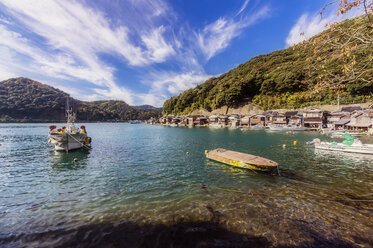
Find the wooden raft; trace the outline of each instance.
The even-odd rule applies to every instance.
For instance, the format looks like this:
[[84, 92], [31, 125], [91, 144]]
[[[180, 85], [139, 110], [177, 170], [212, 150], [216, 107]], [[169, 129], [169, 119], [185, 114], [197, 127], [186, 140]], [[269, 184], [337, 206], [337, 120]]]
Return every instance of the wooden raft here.
[[261, 157], [249, 154], [219, 148], [209, 151], [205, 151], [206, 157], [213, 160], [234, 166], [258, 171], [273, 171], [278, 167], [278, 163], [268, 159]]

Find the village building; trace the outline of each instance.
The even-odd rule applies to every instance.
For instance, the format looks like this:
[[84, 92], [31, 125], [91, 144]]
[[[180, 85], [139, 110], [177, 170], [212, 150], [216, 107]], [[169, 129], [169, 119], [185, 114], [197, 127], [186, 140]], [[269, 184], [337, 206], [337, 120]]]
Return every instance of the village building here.
[[327, 115], [327, 127], [334, 130], [338, 130], [345, 129], [345, 125], [350, 122], [350, 113], [348, 112], [344, 112], [340, 111], [342, 112], [334, 112]]
[[361, 131], [368, 131], [371, 127], [372, 129], [372, 118], [373, 116], [372, 111], [368, 110], [369, 111], [357, 111], [352, 114], [350, 122], [346, 125], [348, 130]]
[[169, 125], [171, 122], [173, 118], [173, 116], [167, 116], [165, 117], [161, 117], [159, 120], [160, 124], [165, 125]]
[[247, 116], [242, 116], [240, 119], [240, 125], [243, 127], [249, 127], [250, 125], [250, 117], [253, 115], [245, 115]]
[[198, 116], [194, 122], [194, 125], [197, 126], [203, 126], [207, 124], [208, 124], [208, 118], [204, 116], [199, 116], [199, 118]]
[[190, 128], [191, 127], [195, 126], [195, 123], [198, 117], [200, 117], [200, 115], [189, 115], [187, 118], [187, 124]]
[[250, 117], [250, 126], [260, 125], [261, 126], [265, 126], [266, 124], [266, 118], [265, 116], [261, 114], [256, 114], [258, 115], [254, 115]]
[[228, 125], [231, 127], [236, 127], [240, 126], [240, 116], [236, 115], [232, 115], [228, 117]]
[[180, 117], [174, 117], [173, 119], [172, 117], [171, 123], [178, 124], [182, 121], [182, 118]]
[[317, 129], [321, 129], [326, 123], [326, 117], [325, 119], [326, 113], [326, 112], [320, 109], [314, 108], [310, 108], [312, 109], [304, 110], [303, 113], [303, 119], [304, 127]]
[[218, 118], [218, 124], [225, 126], [228, 124], [228, 116], [224, 115], [219, 115]]
[[219, 123], [218, 122], [218, 116], [216, 115], [212, 115], [208, 117], [208, 120], [209, 124]]
[[287, 124], [287, 117], [283, 114], [277, 114], [279, 115], [272, 116], [272, 120], [271, 125], [278, 126], [286, 126]]
[[273, 120], [273, 117], [278, 115], [280, 114], [276, 111], [265, 111], [267, 112], [263, 112], [263, 114], [265, 117], [265, 121], [266, 125], [271, 125]]

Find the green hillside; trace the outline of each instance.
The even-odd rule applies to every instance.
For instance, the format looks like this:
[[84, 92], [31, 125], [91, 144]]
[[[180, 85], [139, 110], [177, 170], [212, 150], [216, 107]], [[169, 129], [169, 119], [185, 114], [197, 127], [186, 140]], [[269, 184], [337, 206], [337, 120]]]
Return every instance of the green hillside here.
[[66, 119], [65, 114], [66, 99], [68, 98], [71, 105], [77, 113], [78, 119], [84, 121], [99, 121], [118, 120], [123, 121], [137, 119], [143, 120], [159, 116], [162, 110], [149, 106], [143, 108], [140, 106], [133, 107], [122, 101], [102, 101], [86, 102], [77, 100], [70, 97], [67, 93], [44, 84], [25, 78], [14, 78], [0, 82], [0, 121], [17, 121], [21, 120], [26, 121], [63, 121]]
[[348, 20], [336, 25], [332, 24], [330, 28], [322, 33], [308, 40], [294, 46], [265, 55], [258, 56], [220, 76], [211, 78], [193, 89], [186, 90], [178, 96], [171, 98], [164, 103], [163, 110], [163, 115], [174, 114], [187, 114], [196, 109], [205, 109], [210, 111], [223, 106], [233, 107], [245, 103], [252, 102], [266, 109], [287, 108], [297, 108], [317, 104], [331, 104], [336, 103], [338, 94], [342, 103], [364, 102], [372, 99], [373, 85], [373, 26], [364, 15], [360, 17]]

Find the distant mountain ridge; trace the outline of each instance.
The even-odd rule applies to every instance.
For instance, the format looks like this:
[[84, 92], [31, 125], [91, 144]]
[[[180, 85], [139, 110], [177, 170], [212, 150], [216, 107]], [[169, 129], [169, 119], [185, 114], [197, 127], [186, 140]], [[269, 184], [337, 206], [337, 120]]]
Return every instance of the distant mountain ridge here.
[[91, 102], [81, 101], [70, 97], [67, 93], [55, 88], [27, 78], [18, 77], [6, 80], [0, 82], [0, 121], [6, 122], [13, 121], [62, 121], [66, 120], [65, 113], [66, 103], [66, 99], [69, 98], [69, 103], [77, 113], [78, 120], [83, 121], [113, 121], [144, 120], [153, 117], [158, 117], [161, 113], [161, 109], [149, 105], [137, 106], [131, 106], [123, 101], [110, 100], [106, 101], [95, 101]]
[[344, 21], [338, 24], [331, 24], [329, 29], [305, 41], [291, 47], [264, 55], [260, 55], [255, 57], [224, 74], [211, 78], [199, 85], [165, 101], [163, 107], [163, 115], [187, 115], [194, 111], [203, 110], [211, 111], [224, 107], [234, 107], [251, 103], [264, 109], [291, 109], [322, 104], [337, 104], [338, 99], [343, 104], [357, 103], [371, 101], [373, 96], [373, 23], [370, 23], [373, 17], [368, 19], [366, 14], [362, 16]]

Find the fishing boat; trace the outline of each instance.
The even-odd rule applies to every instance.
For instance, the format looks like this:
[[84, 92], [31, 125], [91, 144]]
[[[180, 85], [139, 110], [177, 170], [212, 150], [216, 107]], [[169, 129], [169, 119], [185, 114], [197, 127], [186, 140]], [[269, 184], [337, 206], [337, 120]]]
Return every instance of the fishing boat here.
[[222, 124], [218, 123], [213, 123], [208, 125], [210, 126], [208, 127], [212, 128], [216, 128], [217, 129], [226, 127]]
[[270, 172], [278, 168], [278, 163], [268, 159], [262, 157], [244, 153], [218, 148], [210, 151], [206, 150], [205, 153], [206, 157], [212, 160], [227, 164], [233, 166], [256, 171]]
[[322, 143], [320, 139], [315, 139], [311, 142], [308, 142], [309, 145], [314, 145], [315, 149], [329, 150], [334, 151], [348, 152], [353, 153], [365, 154], [369, 154], [373, 155], [373, 144], [363, 144], [359, 139], [355, 139], [354, 137], [347, 133], [345, 133], [342, 135], [345, 139], [344, 141], [340, 143], [334, 142], [323, 142]]
[[67, 120], [67, 124], [61, 128], [56, 130], [57, 127], [54, 125], [50, 126], [49, 139], [48, 143], [53, 144], [56, 151], [64, 151], [68, 152], [68, 151], [81, 148], [84, 146], [89, 146], [91, 142], [91, 138], [87, 136], [87, 132], [85, 126], [81, 126], [80, 128], [76, 127], [74, 124], [76, 118], [76, 114], [70, 109], [66, 110]]
[[256, 130], [260, 130], [265, 129], [265, 126], [259, 125], [254, 125], [250, 127], [251, 129]]
[[305, 131], [308, 129], [304, 127], [300, 127], [292, 125], [287, 125], [285, 126], [269, 126], [269, 129], [273, 131]]

